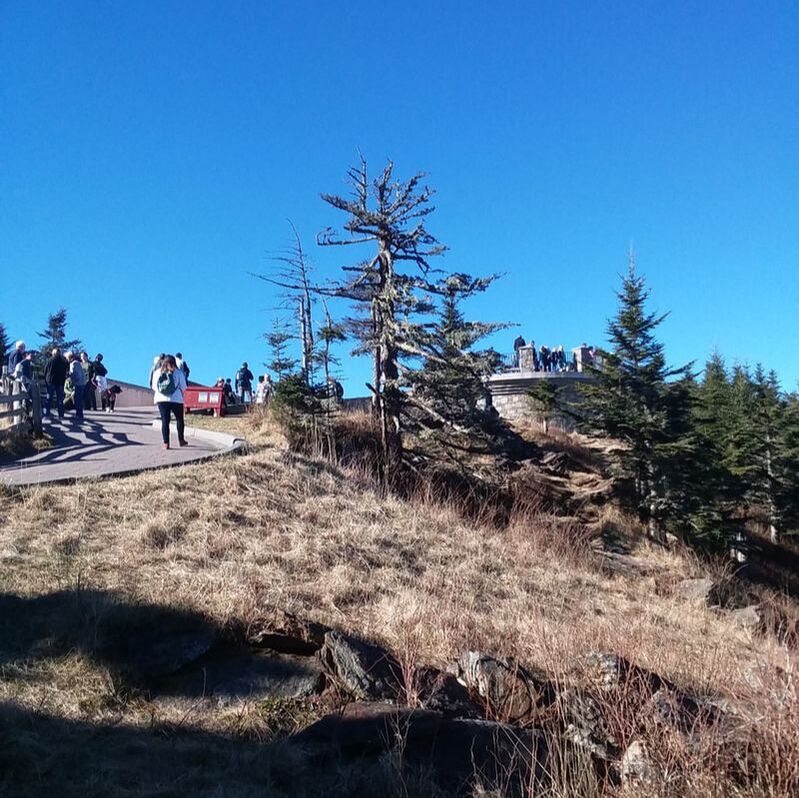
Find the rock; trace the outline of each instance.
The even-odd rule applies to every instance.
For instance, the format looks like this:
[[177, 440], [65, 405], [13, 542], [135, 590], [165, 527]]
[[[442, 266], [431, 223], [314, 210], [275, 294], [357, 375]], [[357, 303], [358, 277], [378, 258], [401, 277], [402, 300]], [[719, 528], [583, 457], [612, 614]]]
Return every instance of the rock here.
[[472, 651], [464, 653], [458, 662], [459, 678], [470, 689], [477, 693], [485, 702], [487, 715], [505, 722], [523, 724], [533, 722], [542, 708], [552, 703], [555, 693], [553, 686], [541, 676], [536, 676], [512, 659], [496, 657], [483, 652]]
[[135, 605], [112, 608], [109, 614], [103, 621], [98, 632], [99, 641], [96, 650], [96, 657], [110, 666], [134, 678], [148, 680], [171, 674], [205, 654], [218, 639], [218, 629], [211, 620], [199, 613], [154, 605]]
[[332, 630], [324, 625], [302, 619], [284, 610], [270, 608], [263, 611], [261, 615], [247, 626], [244, 635], [245, 642], [250, 645], [265, 647], [277, 652], [311, 656], [324, 646], [325, 634]]
[[340, 713], [327, 716], [288, 740], [288, 744], [305, 754], [306, 760], [302, 768], [317, 766], [327, 772], [343, 770], [347, 763], [357, 763], [360, 771], [388, 756], [404, 777], [410, 773], [423, 773], [426, 791], [472, 797], [477, 785], [502, 785], [502, 795], [517, 796], [529, 795], [545, 783], [548, 746], [541, 733], [487, 721], [445, 718], [441, 712], [400, 709], [383, 704], [351, 704]]
[[761, 617], [758, 605], [751, 605], [738, 609], [731, 612], [732, 618], [741, 626], [751, 632], [757, 631], [761, 625]]
[[415, 686], [418, 700], [422, 708], [441, 712], [446, 717], [477, 718], [482, 717], [481, 708], [472, 700], [466, 687], [458, 681], [455, 675], [430, 667], [425, 667], [417, 670], [415, 676]]
[[337, 631], [330, 631], [325, 634], [323, 646], [319, 653], [320, 660], [329, 679], [341, 689], [358, 699], [372, 701], [395, 700], [403, 693], [404, 685], [401, 669], [398, 662], [386, 651], [378, 646], [367, 643]]
[[638, 785], [653, 786], [657, 780], [657, 771], [648, 754], [645, 744], [639, 740], [633, 740], [622, 755], [620, 770], [622, 782], [625, 786]]
[[718, 604], [716, 593], [717, 593], [717, 586], [715, 582], [708, 578], [693, 578], [681, 580], [677, 586], [677, 591], [680, 596], [693, 603], [708, 606], [714, 606]]
[[607, 652], [590, 652], [577, 660], [577, 667], [593, 686], [604, 692], [610, 692], [631, 687], [636, 688], [645, 693], [652, 693], [665, 686], [674, 687], [671, 683], [653, 672], [631, 663], [619, 655]]
[[609, 761], [618, 758], [618, 744], [615, 738], [609, 733], [606, 717], [599, 702], [585, 692], [574, 689], [567, 689], [560, 692], [557, 699], [559, 717], [564, 720], [564, 737], [575, 745], [598, 759]]
[[720, 710], [709, 702], [701, 701], [674, 687], [668, 688], [664, 687], [656, 692], [652, 697], [650, 704], [654, 710], [655, 718], [670, 725], [684, 734], [690, 734], [716, 724], [720, 721], [722, 714]]
[[543, 455], [540, 461], [541, 467], [551, 473], [561, 476], [567, 475], [573, 466], [572, 460], [568, 454], [564, 452], [549, 451]]
[[161, 681], [153, 691], [158, 695], [168, 695], [195, 698], [235, 699], [298, 698], [319, 692], [324, 681], [321, 666], [315, 659], [301, 656], [270, 653], [232, 645], [216, 646], [207, 654], [176, 674]]

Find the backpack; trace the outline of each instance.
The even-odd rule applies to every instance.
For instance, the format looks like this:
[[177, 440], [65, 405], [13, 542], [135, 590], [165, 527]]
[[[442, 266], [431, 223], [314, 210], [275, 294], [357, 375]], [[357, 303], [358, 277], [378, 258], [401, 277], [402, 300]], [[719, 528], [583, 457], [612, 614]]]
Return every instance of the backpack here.
[[164, 395], [168, 396], [174, 393], [177, 388], [172, 373], [163, 370], [160, 376], [159, 376], [156, 384], [158, 392]]

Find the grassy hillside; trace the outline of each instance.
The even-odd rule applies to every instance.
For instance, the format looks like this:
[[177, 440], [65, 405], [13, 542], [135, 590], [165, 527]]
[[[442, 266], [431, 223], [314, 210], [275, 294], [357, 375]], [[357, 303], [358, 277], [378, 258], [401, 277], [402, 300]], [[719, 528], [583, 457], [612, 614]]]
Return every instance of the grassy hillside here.
[[[328, 697], [266, 702], [156, 699], [119, 675], [119, 669], [96, 654], [106, 618], [118, 608], [171, 608], [197, 613], [221, 630], [241, 630], [277, 609], [371, 639], [389, 648], [403, 664], [448, 665], [467, 649], [500, 652], [556, 675], [573, 669], [575, 658], [590, 651], [613, 651], [697, 693], [756, 704], [774, 752], [763, 768], [799, 768], [798, 742], [790, 739], [799, 728], [795, 681], [797, 656], [772, 635], [746, 629], [731, 615], [685, 597], [679, 581], [703, 572], [698, 563], [678, 552], [651, 549], [631, 539], [633, 567], [620, 572], [589, 543], [587, 530], [553, 512], [521, 512], [504, 528], [465, 521], [456, 506], [441, 506], [432, 498], [405, 500], [382, 494], [365, 479], [318, 460], [289, 452], [276, 432], [264, 427], [246, 431], [254, 446], [248, 455], [123, 478], [5, 493], [0, 534], [0, 775], [0, 794], [34, 794], [60, 787], [57, 794], [194, 795], [304, 794], [300, 777], [287, 789], [275, 774], [287, 764], [261, 745], [307, 725], [331, 705]], [[785, 775], [744, 784], [705, 786], [704, 764], [696, 761], [696, 794], [779, 795]], [[794, 691], [788, 709], [772, 705], [773, 691], [788, 678]], [[606, 506], [594, 528], [630, 525]]]

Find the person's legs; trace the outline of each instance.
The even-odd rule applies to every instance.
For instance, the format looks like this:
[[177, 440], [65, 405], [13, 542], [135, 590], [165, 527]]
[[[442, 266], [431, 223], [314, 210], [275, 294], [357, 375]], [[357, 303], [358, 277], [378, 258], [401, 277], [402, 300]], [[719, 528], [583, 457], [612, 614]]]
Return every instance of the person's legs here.
[[76, 385], [74, 389], [75, 418], [78, 420], [83, 420], [84, 416], [84, 398], [86, 386], [80, 385]]
[[185, 439], [184, 410], [184, 405], [181, 403], [171, 403], [171, 409], [174, 414], [176, 421], [177, 433], [180, 446], [188, 445]]
[[97, 390], [96, 386], [91, 383], [89, 383], [86, 388], [88, 397], [88, 405], [87, 409], [90, 409], [97, 412]]
[[58, 415], [59, 419], [63, 419], [64, 415], [64, 402], [65, 392], [64, 385], [54, 385], [56, 396], [56, 400]]
[[169, 446], [170, 432], [169, 426], [170, 420], [170, 402], [157, 402], [161, 420], [161, 430], [163, 443], [167, 447]]
[[50, 413], [50, 409], [52, 404], [52, 400], [55, 396], [54, 386], [50, 384], [46, 384], [46, 394], [42, 409], [42, 413], [44, 417], [49, 417]]

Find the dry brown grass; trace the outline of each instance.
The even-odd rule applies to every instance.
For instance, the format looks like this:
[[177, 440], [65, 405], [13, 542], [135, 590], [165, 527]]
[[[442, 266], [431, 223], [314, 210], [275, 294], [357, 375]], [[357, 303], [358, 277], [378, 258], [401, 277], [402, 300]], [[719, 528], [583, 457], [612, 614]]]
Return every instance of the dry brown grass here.
[[[0, 592], [30, 597], [86, 588], [117, 591], [132, 601], [181, 606], [205, 613], [220, 625], [253, 620], [267, 607], [276, 607], [383, 642], [406, 661], [446, 665], [467, 648], [498, 651], [557, 674], [568, 670], [575, 656], [591, 650], [611, 650], [701, 693], [748, 699], [762, 709], [758, 727], [764, 750], [797, 764], [799, 753], [784, 735], [799, 729], [797, 701], [767, 712], [778, 667], [795, 679], [797, 658], [772, 637], [754, 636], [725, 615], [685, 602], [674, 587], [686, 574], [686, 561], [674, 552], [642, 550], [636, 553], [654, 565], [651, 576], [610, 578], [594, 565], [578, 534], [547, 515], [519, 513], [504, 530], [464, 522], [458, 507], [437, 505], [434, 497], [405, 501], [378, 493], [366, 481], [319, 460], [289, 453], [264, 418], [204, 420], [217, 428], [248, 430], [256, 445], [244, 456], [117, 479], [26, 490], [6, 495], [7, 512], [0, 523]], [[248, 704], [194, 707], [125, 694], [108, 670], [79, 651], [54, 659], [0, 662], [0, 702], [65, 723], [112, 723], [143, 732], [165, 728], [213, 734], [216, 739], [264, 739], [274, 708]], [[706, 758], [696, 753], [692, 795], [783, 795], [765, 776], [762, 788], [723, 789], [698, 783], [707, 775]], [[217, 754], [219, 773], [230, 767], [228, 755]]]

